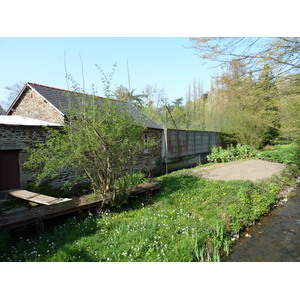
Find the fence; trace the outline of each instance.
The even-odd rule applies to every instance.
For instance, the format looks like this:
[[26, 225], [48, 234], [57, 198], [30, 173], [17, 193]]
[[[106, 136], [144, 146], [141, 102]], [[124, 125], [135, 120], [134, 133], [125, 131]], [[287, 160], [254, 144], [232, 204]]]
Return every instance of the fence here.
[[218, 132], [196, 131], [184, 130], [168, 129], [164, 129], [163, 148], [162, 155], [164, 162], [169, 164], [169, 169], [176, 169], [184, 167], [188, 167], [196, 164], [201, 161], [206, 161], [206, 155], [211, 152], [212, 147], [220, 145], [220, 133]]

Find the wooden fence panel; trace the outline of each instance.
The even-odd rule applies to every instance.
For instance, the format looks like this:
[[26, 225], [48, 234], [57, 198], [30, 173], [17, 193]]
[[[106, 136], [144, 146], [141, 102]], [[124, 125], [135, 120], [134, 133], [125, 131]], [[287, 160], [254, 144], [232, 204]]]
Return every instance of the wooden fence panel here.
[[193, 155], [198, 155], [202, 153], [206, 153], [210, 152], [212, 147], [219, 145], [220, 136], [218, 132], [191, 131], [187, 130], [165, 129], [168, 132], [163, 136], [167, 136], [167, 143], [165, 152], [163, 156], [170, 158], [176, 158]]

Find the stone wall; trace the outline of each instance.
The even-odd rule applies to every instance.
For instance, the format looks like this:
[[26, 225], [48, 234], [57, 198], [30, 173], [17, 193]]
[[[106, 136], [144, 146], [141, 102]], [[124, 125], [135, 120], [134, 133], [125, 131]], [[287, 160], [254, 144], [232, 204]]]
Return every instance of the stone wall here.
[[[32, 175], [22, 167], [22, 165], [28, 157], [28, 155], [25, 150], [26, 147], [33, 147], [37, 143], [44, 143], [48, 133], [47, 128], [39, 126], [20, 126], [0, 125], [0, 150], [19, 150], [20, 181], [20, 187], [25, 188], [32, 179]], [[144, 132], [142, 139], [146, 134], [149, 141], [149, 146], [146, 153], [141, 153], [136, 159], [136, 163], [134, 169], [135, 172], [143, 172], [148, 174], [146, 175], [156, 175], [160, 173], [162, 165], [161, 160], [162, 142], [162, 130], [148, 129]], [[54, 188], [60, 188], [70, 177], [76, 177], [76, 172], [74, 171], [67, 170], [64, 172], [54, 180], [52, 180], [48, 183]], [[155, 140], [155, 145], [150, 145], [154, 138]]]
[[27, 146], [33, 146], [37, 142], [44, 142], [47, 135], [48, 135], [48, 131], [45, 127], [37, 126], [26, 126], [6, 125], [0, 124], [0, 150], [18, 149], [22, 149]]
[[26, 160], [28, 158], [28, 154], [25, 150], [26, 147], [33, 147], [35, 143], [43, 143], [48, 133], [47, 129], [45, 127], [35, 126], [18, 126], [4, 125], [0, 124], [0, 150], [19, 150], [19, 162], [20, 170], [19, 168], [20, 180], [20, 187], [23, 188], [27, 187], [28, 182], [32, 180], [32, 175], [21, 166]]
[[17, 105], [13, 107], [13, 111], [10, 115], [19, 115], [36, 119], [60, 124], [64, 124], [64, 116], [51, 104], [42, 97], [35, 91], [27, 87], [23, 94], [19, 100]]
[[148, 174], [146, 175], [157, 175], [161, 173], [162, 163], [162, 159], [161, 155], [162, 151], [162, 136], [163, 130], [152, 129], [148, 128], [148, 129], [144, 131], [142, 138], [145, 140], [145, 136], [146, 134], [149, 143], [148, 147], [145, 147], [144, 152], [140, 154], [140, 155], [136, 157], [136, 165], [134, 169], [135, 172], [143, 172]]

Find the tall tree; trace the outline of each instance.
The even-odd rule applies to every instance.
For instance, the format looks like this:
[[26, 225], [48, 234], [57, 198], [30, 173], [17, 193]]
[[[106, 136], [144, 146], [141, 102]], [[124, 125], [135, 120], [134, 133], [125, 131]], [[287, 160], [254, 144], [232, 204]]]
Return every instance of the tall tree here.
[[165, 104], [166, 100], [166, 97], [165, 92], [163, 88], [158, 88], [155, 84], [154, 86], [148, 85], [147, 85], [143, 88], [142, 93], [144, 96], [145, 94], [145, 105], [146, 107], [153, 106], [157, 108], [160, 107]]
[[138, 108], [142, 108], [143, 106], [143, 99], [147, 96], [144, 94], [135, 94], [135, 89], [130, 90], [125, 87], [121, 85], [114, 91], [113, 96], [115, 97], [119, 100], [127, 101], [134, 105], [134, 106]]
[[173, 103], [173, 107], [177, 107], [181, 106], [183, 101], [183, 97], [181, 97], [176, 99], [171, 103]]
[[278, 84], [280, 96], [279, 109], [279, 114], [281, 127], [280, 130], [283, 136], [289, 139], [296, 140], [300, 145], [300, 74], [296, 74], [298, 75], [289, 76], [281, 79]]
[[[300, 39], [299, 37], [253, 38], [240, 37], [232, 38], [209, 37], [205, 38], [191, 38], [192, 46], [202, 60], [215, 62], [222, 67], [234, 69], [233, 62], [238, 66], [244, 65], [239, 71], [235, 70], [236, 78], [225, 74], [221, 75], [221, 81], [214, 83], [214, 92], [209, 95], [216, 99], [218, 103], [223, 102], [218, 107], [226, 108], [226, 113], [219, 115], [221, 120], [222, 128], [239, 134], [234, 128], [229, 126], [234, 121], [243, 123], [248, 130], [248, 144], [250, 139], [249, 132], [257, 133], [255, 146], [273, 138], [280, 133], [289, 138], [300, 139], [299, 110]], [[248, 74], [248, 79], [244, 78], [244, 74]], [[238, 138], [245, 141], [245, 136]]]
[[218, 88], [215, 96], [218, 104], [223, 106], [223, 110], [222, 131], [234, 135], [237, 141], [257, 149], [273, 137], [274, 137], [278, 124], [276, 122], [277, 117], [276, 100], [276, 87], [274, 82], [270, 78], [272, 77], [266, 68], [256, 80], [251, 73], [247, 73], [245, 66], [238, 61], [233, 61], [227, 71], [218, 78]]
[[148, 117], [163, 127], [167, 126], [166, 121], [166, 105], [168, 101], [168, 99], [166, 98], [164, 89], [160, 88], [156, 86], [146, 85], [143, 89], [141, 93], [145, 95], [144, 102], [144, 107], [142, 108], [142, 112]]

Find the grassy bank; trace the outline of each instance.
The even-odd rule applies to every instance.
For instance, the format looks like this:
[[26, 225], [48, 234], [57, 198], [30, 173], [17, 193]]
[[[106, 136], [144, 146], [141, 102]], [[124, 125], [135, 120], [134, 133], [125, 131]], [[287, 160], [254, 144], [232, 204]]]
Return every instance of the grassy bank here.
[[299, 170], [292, 162], [296, 162], [298, 158], [298, 153], [294, 145], [284, 145], [269, 149], [267, 154], [261, 158], [270, 160], [289, 159], [290, 164], [281, 175], [258, 183], [247, 181], [210, 181], [205, 179], [184, 174], [184, 170], [172, 173], [159, 178], [162, 188], [152, 199], [131, 199], [126, 207], [108, 212], [91, 212], [70, 217], [59, 224], [50, 226], [39, 236], [31, 236], [28, 232], [20, 235], [20, 230], [12, 230], [3, 234], [0, 238], [0, 261], [120, 261], [218, 261], [221, 254], [228, 253], [231, 242], [231, 235], [250, 225], [273, 206], [278, 201], [277, 196], [279, 191], [284, 185], [293, 183], [293, 178], [298, 174]]

